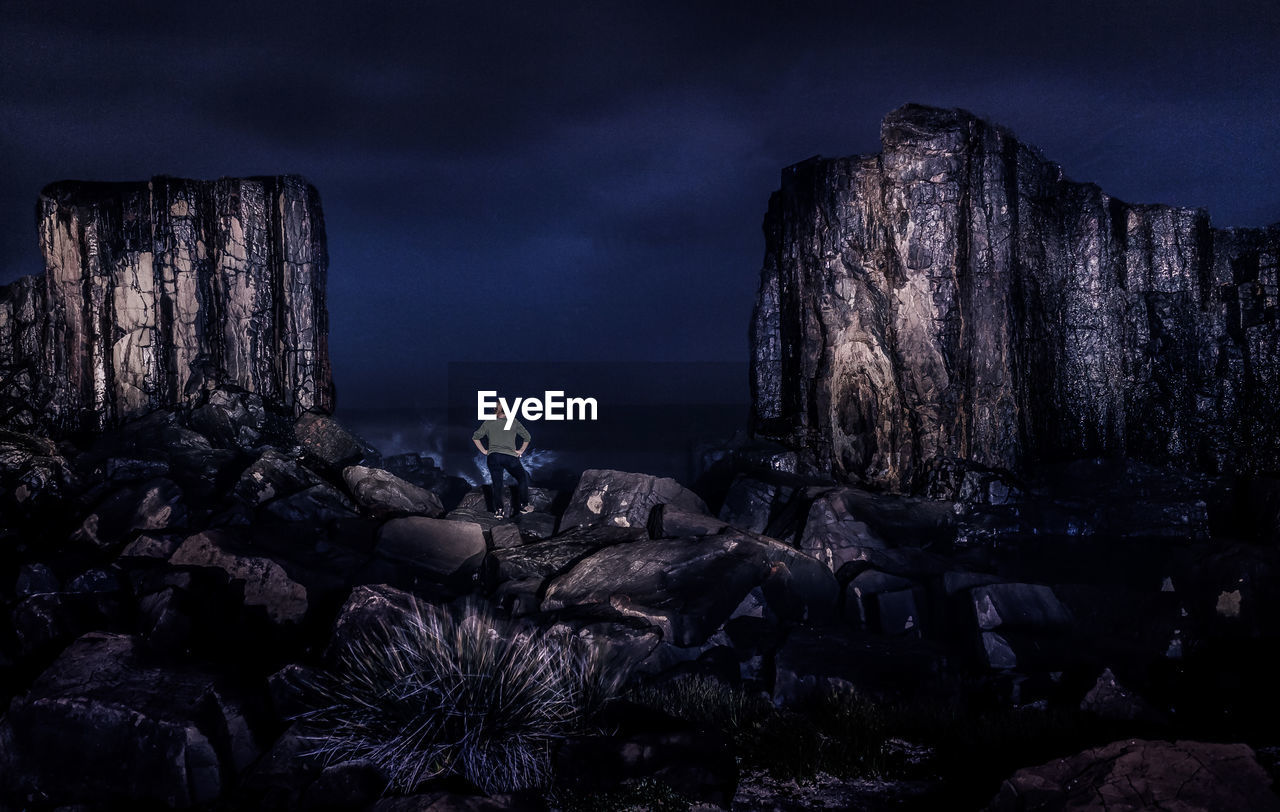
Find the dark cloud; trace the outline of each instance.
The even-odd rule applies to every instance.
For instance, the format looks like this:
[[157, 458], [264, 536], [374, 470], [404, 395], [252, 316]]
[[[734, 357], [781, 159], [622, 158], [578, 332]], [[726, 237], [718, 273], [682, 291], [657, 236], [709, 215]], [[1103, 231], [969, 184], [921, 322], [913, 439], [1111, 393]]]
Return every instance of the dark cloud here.
[[[1208, 207], [1219, 224], [1260, 225], [1280, 219], [1280, 157], [1272, 147], [1280, 133], [1280, 9], [1273, 2], [925, 3], [441, 3], [4, 4], [0, 20], [0, 282], [38, 270], [32, 207], [40, 187], [56, 178], [127, 179], [162, 173], [207, 177], [298, 172], [320, 188], [328, 223], [332, 345], [340, 389], [347, 403], [436, 387], [451, 359], [741, 359], [762, 247], [760, 220], [781, 168], [809, 156], [875, 152], [882, 114], [907, 101], [965, 107], [1008, 126], [1080, 180], [1092, 181], [1125, 200]], [[510, 314], [499, 330], [491, 317], [499, 308]]]

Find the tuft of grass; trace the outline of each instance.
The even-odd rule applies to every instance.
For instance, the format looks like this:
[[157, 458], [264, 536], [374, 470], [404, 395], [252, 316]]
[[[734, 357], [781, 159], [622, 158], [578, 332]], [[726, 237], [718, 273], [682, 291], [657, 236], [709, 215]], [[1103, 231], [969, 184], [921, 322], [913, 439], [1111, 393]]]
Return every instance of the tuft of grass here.
[[586, 730], [591, 718], [616, 691], [621, 676], [602, 666], [601, 651], [568, 634], [553, 634], [500, 619], [482, 602], [470, 601], [457, 610], [432, 606], [410, 612], [397, 625], [379, 624], [349, 641], [333, 669], [320, 672], [310, 686], [315, 707], [299, 717], [316, 754], [327, 764], [367, 758], [382, 771], [395, 791], [407, 793], [436, 778], [457, 774], [487, 794], [545, 787], [551, 778], [551, 748], [560, 738]]

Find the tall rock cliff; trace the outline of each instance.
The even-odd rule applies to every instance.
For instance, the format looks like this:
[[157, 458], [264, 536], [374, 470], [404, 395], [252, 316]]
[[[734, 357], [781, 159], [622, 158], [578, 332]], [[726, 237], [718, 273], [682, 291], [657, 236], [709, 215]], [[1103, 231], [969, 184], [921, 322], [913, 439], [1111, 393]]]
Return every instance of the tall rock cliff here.
[[809, 160], [786, 169], [765, 218], [766, 252], [751, 329], [753, 432], [793, 445], [812, 466], [843, 479], [895, 490], [955, 494], [962, 471], [975, 467], [1022, 473], [1038, 461], [1101, 455], [1123, 455], [1183, 468], [1216, 472], [1280, 469], [1280, 355], [1277, 313], [1280, 224], [1262, 229], [1214, 229], [1206, 212], [1159, 205], [1132, 205], [1065, 177], [1061, 168], [1005, 130], [963, 111], [907, 105], [883, 120], [881, 155]]
[[45, 262], [45, 274], [22, 278], [0, 290], [0, 423], [20, 428], [39, 426], [55, 433], [101, 429], [162, 406], [177, 405], [211, 384], [234, 383], [298, 413], [313, 406], [331, 412], [335, 401], [328, 354], [325, 294], [327, 254], [319, 196], [314, 188], [297, 176], [202, 181], [164, 177], [136, 183], [60, 182], [43, 189], [37, 208], [38, 231]]

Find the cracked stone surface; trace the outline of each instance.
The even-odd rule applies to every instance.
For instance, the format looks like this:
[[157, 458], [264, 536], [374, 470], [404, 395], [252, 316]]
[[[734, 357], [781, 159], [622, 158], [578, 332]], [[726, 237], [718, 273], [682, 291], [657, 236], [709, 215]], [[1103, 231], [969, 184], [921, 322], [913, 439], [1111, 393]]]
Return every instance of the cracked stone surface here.
[[881, 154], [806, 161], [785, 169], [765, 219], [766, 252], [750, 331], [753, 432], [795, 448], [805, 466], [850, 481], [897, 491], [952, 497], [967, 466], [1023, 473], [1033, 461], [1117, 454], [1211, 472], [1272, 469], [1280, 462], [1280, 421], [1271, 405], [1280, 393], [1277, 258], [1280, 254], [1280, 224], [1258, 229], [1213, 228], [1207, 211], [1121, 202], [1095, 185], [1071, 181], [1056, 164], [1006, 130], [966, 112], [907, 105], [883, 119]]
[[318, 192], [299, 176], [200, 180], [163, 177], [128, 183], [61, 182], [45, 187], [38, 200], [39, 238], [45, 262], [45, 274], [20, 279], [0, 289], [0, 423], [22, 428], [38, 424], [53, 433], [103, 429], [163, 406], [177, 405], [217, 383], [232, 383], [299, 414], [310, 407], [332, 412], [334, 399], [327, 342], [326, 278], [328, 257]]
[[1208, 810], [1231, 809], [1280, 810], [1280, 799], [1270, 790], [1271, 781], [1248, 745], [1180, 741], [1174, 742], [1131, 739], [1088, 750], [1077, 755], [1021, 770], [1005, 782], [987, 810], [1079, 809], [1118, 810], [1147, 809]]

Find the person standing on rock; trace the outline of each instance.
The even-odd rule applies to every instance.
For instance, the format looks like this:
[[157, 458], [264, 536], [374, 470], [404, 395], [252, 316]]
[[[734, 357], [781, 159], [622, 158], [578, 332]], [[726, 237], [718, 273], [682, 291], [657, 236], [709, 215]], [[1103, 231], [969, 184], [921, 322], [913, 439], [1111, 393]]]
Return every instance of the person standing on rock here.
[[[528, 513], [533, 509], [529, 502], [529, 477], [520, 460], [531, 439], [528, 430], [513, 416], [511, 428], [506, 428], [506, 414], [500, 403], [496, 411], [496, 419], [485, 421], [473, 434], [473, 442], [485, 456], [493, 491], [494, 513], [498, 518], [505, 518], [503, 477], [504, 471], [510, 472], [517, 484], [516, 503], [513, 507], [513, 513]], [[520, 447], [515, 447], [516, 436], [522, 440]], [[488, 442], [487, 449], [480, 441], [486, 437]]]

